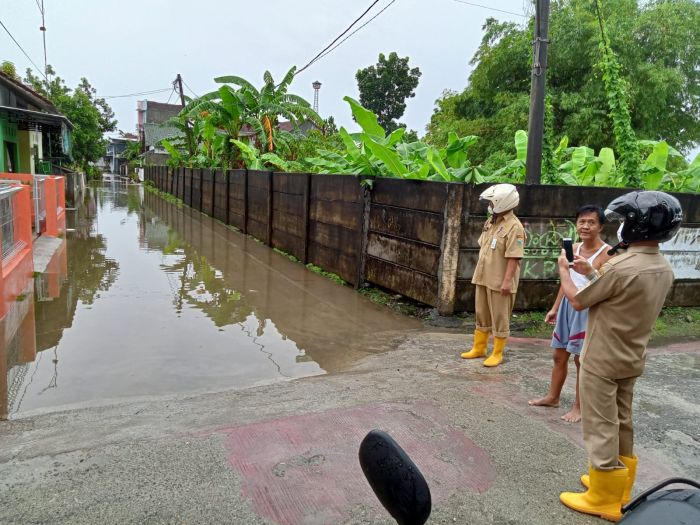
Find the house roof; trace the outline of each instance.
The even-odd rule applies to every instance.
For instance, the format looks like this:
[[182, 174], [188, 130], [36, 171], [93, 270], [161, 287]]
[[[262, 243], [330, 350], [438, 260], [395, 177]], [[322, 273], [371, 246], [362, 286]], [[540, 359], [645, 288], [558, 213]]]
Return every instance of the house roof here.
[[60, 132], [63, 125], [70, 129], [74, 127], [68, 118], [61, 114], [51, 101], [17, 79], [5, 73], [0, 70], [0, 85], [11, 91], [17, 100], [16, 105], [0, 105], [0, 114], [19, 125], [21, 129], [25, 129], [56, 132]]
[[55, 107], [53, 103], [42, 95], [20, 81], [1, 71], [0, 72], [0, 84], [3, 84], [29, 103], [39, 109], [52, 114], [60, 114], [59, 110]]
[[17, 123], [20, 129], [34, 130], [50, 132], [60, 132], [62, 124], [65, 124], [67, 128], [71, 129], [75, 128], [68, 118], [59, 113], [49, 113], [7, 106], [0, 106], [0, 114], [6, 118], [11, 122]]

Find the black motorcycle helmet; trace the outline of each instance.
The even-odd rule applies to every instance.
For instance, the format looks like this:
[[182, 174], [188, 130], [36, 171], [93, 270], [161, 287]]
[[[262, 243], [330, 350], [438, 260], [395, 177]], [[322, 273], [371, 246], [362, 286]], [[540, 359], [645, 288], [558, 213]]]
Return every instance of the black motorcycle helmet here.
[[621, 232], [622, 241], [608, 252], [611, 256], [621, 248], [626, 248], [632, 243], [642, 241], [656, 241], [663, 242], [671, 239], [679, 230], [682, 220], [682, 210], [679, 201], [671, 195], [657, 191], [634, 191], [621, 196], [613, 200], [607, 207], [605, 214], [609, 220], [625, 221]]

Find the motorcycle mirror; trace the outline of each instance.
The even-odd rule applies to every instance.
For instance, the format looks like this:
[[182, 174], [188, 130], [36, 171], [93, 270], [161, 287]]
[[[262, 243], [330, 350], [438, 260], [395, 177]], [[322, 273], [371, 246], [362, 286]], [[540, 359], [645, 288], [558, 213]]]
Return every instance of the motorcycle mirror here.
[[431, 495], [427, 482], [418, 468], [407, 454], [388, 433], [378, 430], [372, 430], [364, 438], [359, 449], [359, 461], [364, 474], [371, 487], [378, 499], [399, 525], [423, 525], [427, 520], [431, 511]]

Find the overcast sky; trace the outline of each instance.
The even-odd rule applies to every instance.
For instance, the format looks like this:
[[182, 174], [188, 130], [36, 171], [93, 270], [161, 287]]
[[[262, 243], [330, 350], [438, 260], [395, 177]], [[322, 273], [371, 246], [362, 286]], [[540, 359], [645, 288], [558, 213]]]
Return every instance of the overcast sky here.
[[[218, 0], [187, 1], [183, 0], [45, 0], [48, 61], [71, 88], [85, 75], [102, 97], [168, 88], [178, 72], [192, 91], [198, 95], [216, 88], [213, 77], [229, 74], [241, 75], [259, 87], [266, 68], [279, 80], [292, 65], [303, 66], [338, 35], [371, 4], [372, 0]], [[296, 77], [291, 91], [313, 101], [312, 81], [321, 81], [320, 112], [324, 118], [332, 114], [341, 125], [352, 126], [349, 108], [342, 98], [346, 95], [358, 98], [355, 76], [357, 69], [376, 63], [379, 52], [410, 56], [410, 67], [419, 66], [422, 76], [414, 98], [409, 99], [403, 121], [422, 135], [437, 99], [445, 89], [464, 89], [471, 68], [468, 63], [481, 40], [481, 27], [488, 16], [525, 23], [525, 18], [449, 0], [397, 0], [383, 13], [330, 54]], [[44, 67], [38, 0], [0, 0], [0, 18], [35, 63]], [[136, 119], [136, 101], [145, 98], [162, 102], [168, 101], [169, 92], [147, 96], [109, 99], [122, 131], [134, 131]], [[0, 60], [11, 60], [23, 76], [30, 62], [0, 27]], [[478, 0], [473, 2], [516, 13], [525, 13], [531, 3], [527, 0]], [[391, 0], [380, 0], [363, 22], [389, 4]]]

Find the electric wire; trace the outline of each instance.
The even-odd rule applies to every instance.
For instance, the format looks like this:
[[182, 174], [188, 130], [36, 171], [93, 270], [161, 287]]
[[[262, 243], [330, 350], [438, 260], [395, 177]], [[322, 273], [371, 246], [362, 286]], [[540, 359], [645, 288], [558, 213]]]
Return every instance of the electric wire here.
[[491, 7], [489, 6], [479, 4], [470, 2], [463, 0], [452, 0], [455, 2], [477, 7], [498, 12], [509, 14], [525, 18], [529, 18], [523, 14]]
[[196, 97], [194, 98], [200, 98], [189, 86], [183, 79], [182, 82], [187, 89]]
[[35, 2], [41, 14], [43, 14], [43, 10], [41, 5], [39, 1], [40, 0], [35, 0]]
[[174, 86], [171, 91], [167, 100], [166, 104], [169, 104], [173, 94], [174, 94], [176, 90]]
[[136, 96], [153, 94], [158, 93], [166, 92], [172, 89], [172, 86], [167, 88], [160, 89], [154, 90], [134, 93], [119, 95], [113, 95], [101, 97], [105, 99], [122, 98], [126, 98]]
[[25, 56], [42, 76], [48, 81], [48, 80], [45, 74], [41, 69], [31, 58], [22, 47], [0, 19], [0, 25], [7, 33], [13, 41], [15, 43]]
[[371, 10], [380, 0], [375, 0], [363, 13], [350, 24], [347, 28], [305, 65], [299, 69], [295, 72], [295, 76], [300, 73], [306, 69], [311, 65], [325, 52], [334, 44], [341, 38]]
[[380, 15], [392, 5], [397, 0], [391, 0], [388, 4], [377, 13], [371, 18], [348, 35], [334, 46], [324, 53], [315, 60], [318, 61], [326, 56], [332, 52], [338, 47], [360, 30], [370, 23], [376, 18]]

